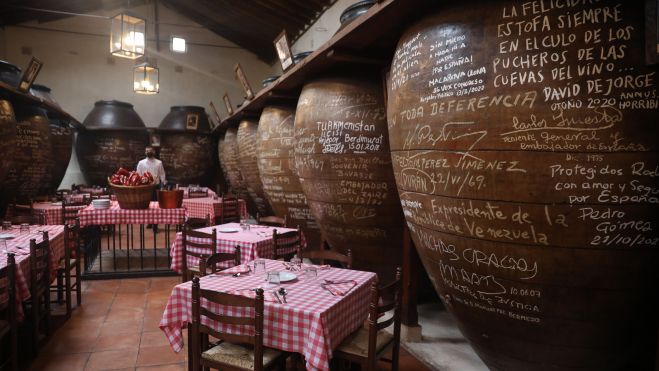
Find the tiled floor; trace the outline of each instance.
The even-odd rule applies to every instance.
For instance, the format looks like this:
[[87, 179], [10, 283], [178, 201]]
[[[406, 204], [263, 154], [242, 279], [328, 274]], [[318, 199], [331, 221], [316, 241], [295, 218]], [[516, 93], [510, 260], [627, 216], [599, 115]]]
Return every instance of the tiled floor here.
[[[90, 370], [186, 370], [186, 351], [182, 351], [178, 354], [174, 353], [158, 326], [164, 308], [173, 286], [180, 282], [180, 277], [129, 279], [101, 281], [87, 281], [83, 283], [83, 306], [75, 309], [70, 320], [58, 329], [32, 365], [31, 371], [43, 371], [60, 370], [65, 371]], [[428, 370], [428, 368], [402, 349], [400, 369], [414, 371]], [[382, 363], [380, 369], [389, 370], [390, 364]]]

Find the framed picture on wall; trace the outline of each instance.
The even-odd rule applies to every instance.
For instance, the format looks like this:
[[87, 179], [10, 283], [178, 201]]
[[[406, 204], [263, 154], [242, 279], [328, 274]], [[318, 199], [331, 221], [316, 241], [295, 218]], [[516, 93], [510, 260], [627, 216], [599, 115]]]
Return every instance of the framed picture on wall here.
[[286, 30], [282, 30], [282, 31], [277, 37], [274, 41], [274, 43], [278, 57], [284, 72], [292, 66], [293, 64], [292, 54], [290, 48], [287, 36]]
[[226, 109], [229, 115], [233, 115], [233, 110], [228, 93], [225, 92], [223, 99], [225, 106]]
[[18, 88], [19, 90], [27, 93], [35, 80], [43, 65], [42, 61], [34, 57], [33, 56], [31, 60], [28, 65], [28, 66], [22, 76]]
[[221, 122], [220, 116], [219, 115], [213, 102], [211, 101], [210, 100], [209, 104], [211, 111], [211, 112], [213, 115], [213, 119], [215, 122], [217, 127]]
[[195, 113], [190, 113], [192, 114], [187, 114], [186, 119], [186, 130], [190, 130], [195, 131], [198, 129], [199, 115]]
[[244, 90], [246, 95], [246, 99], [250, 100], [254, 98], [254, 94], [251, 88], [244, 72], [240, 64], [238, 62], [234, 67], [235, 78], [240, 82]]
[[150, 145], [154, 147], [159, 147], [161, 143], [160, 136], [160, 135], [155, 133], [151, 133], [150, 136]]

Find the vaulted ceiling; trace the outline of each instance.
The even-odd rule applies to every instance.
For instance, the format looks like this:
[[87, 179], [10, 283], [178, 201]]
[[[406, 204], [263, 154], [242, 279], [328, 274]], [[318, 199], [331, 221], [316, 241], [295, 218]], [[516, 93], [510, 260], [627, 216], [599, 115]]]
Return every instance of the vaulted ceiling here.
[[[29, 21], [47, 22], [71, 16], [66, 13], [91, 13], [95, 11], [125, 8], [129, 5], [136, 6], [157, 1], [161, 4], [170, 8], [224, 38], [254, 53], [261, 59], [269, 63], [275, 60], [273, 41], [282, 30], [286, 30], [292, 43], [302, 33], [319, 17], [322, 12], [337, 0], [133, 0], [129, 1], [125, 0], [2, 0], [0, 4], [0, 27], [17, 24]], [[43, 10], [57, 11], [47, 12]]]

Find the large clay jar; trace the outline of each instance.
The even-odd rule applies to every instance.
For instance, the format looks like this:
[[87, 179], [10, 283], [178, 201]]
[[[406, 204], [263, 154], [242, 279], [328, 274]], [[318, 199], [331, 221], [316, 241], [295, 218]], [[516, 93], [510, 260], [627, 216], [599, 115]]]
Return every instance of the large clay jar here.
[[287, 224], [292, 227], [300, 226], [303, 232], [308, 246], [316, 248], [320, 243], [320, 230], [312, 215], [295, 169], [294, 128], [295, 107], [283, 106], [266, 106], [263, 110], [259, 120], [257, 135], [257, 146], [258, 168], [265, 194], [276, 215], [287, 219]]
[[22, 203], [27, 203], [32, 197], [49, 193], [53, 179], [53, 171], [55, 164], [55, 159], [53, 152], [50, 127], [47, 115], [43, 109], [27, 104], [13, 104], [16, 121], [13, 125], [13, 130], [9, 130], [9, 141], [11, 148], [8, 154], [10, 167], [5, 179], [2, 195], [5, 203], [15, 200]]
[[160, 149], [159, 156], [163, 163], [168, 181], [180, 184], [200, 184], [206, 186], [210, 186], [212, 176], [215, 168], [216, 157], [214, 152], [216, 148], [213, 144], [210, 134], [209, 120], [203, 107], [195, 106], [174, 106], [161, 122], [158, 131], [160, 135]]
[[255, 213], [256, 209], [254, 203], [248, 193], [247, 188], [247, 184], [243, 176], [240, 166], [239, 161], [237, 133], [237, 128], [233, 127], [227, 129], [223, 137], [220, 141], [219, 147], [220, 155], [220, 162], [225, 170], [227, 179], [230, 187], [229, 192], [245, 200], [250, 212]]
[[11, 154], [15, 145], [15, 116], [13, 107], [9, 100], [0, 95], [0, 138], [2, 138], [3, 145], [0, 145], [0, 196], [0, 215], [4, 215], [7, 202], [11, 201], [8, 197], [4, 196], [8, 193], [7, 185], [8, 187], [7, 177], [12, 167], [12, 156]]
[[270, 206], [265, 198], [263, 187], [259, 173], [257, 157], [257, 135], [256, 135], [258, 123], [250, 120], [242, 120], [239, 125], [237, 133], [238, 151], [238, 160], [243, 178], [246, 183], [248, 192], [256, 207], [256, 211], [261, 215], [271, 215], [272, 212]]
[[388, 86], [388, 119], [393, 164], [404, 213], [423, 262], [448, 310], [456, 317], [461, 329], [486, 364], [494, 370], [644, 370], [653, 368], [657, 334], [659, 266], [659, 155], [659, 106], [656, 69], [645, 66], [643, 2], [565, 2], [471, 1], [449, 4], [407, 30], [399, 42], [391, 68]]
[[344, 252], [352, 248], [355, 268], [377, 272], [381, 280], [385, 282], [394, 275], [395, 267], [401, 264], [402, 251], [403, 219], [392, 170], [382, 89], [378, 79], [350, 78], [322, 78], [304, 85], [298, 102], [295, 119], [295, 159], [297, 172], [307, 201], [324, 237], [334, 249]]
[[[51, 181], [49, 189], [49, 193], [54, 193], [59, 187], [64, 177], [69, 164], [73, 149], [74, 135], [74, 131], [70, 126], [68, 120], [49, 117], [49, 121], [51, 134], [51, 141], [53, 154], [54, 164]], [[30, 94], [36, 96], [49, 103], [53, 106], [61, 109], [59, 103], [55, 100], [49, 87], [42, 85], [33, 84], [30, 90]]]
[[149, 144], [149, 140], [145, 125], [133, 108], [132, 104], [116, 101], [97, 101], [94, 108], [87, 116], [83, 122], [85, 128], [78, 133], [76, 144], [76, 152], [82, 172], [89, 183], [95, 185], [107, 185], [107, 177], [114, 173], [119, 166], [134, 170], [138, 161], [144, 158], [144, 149]]

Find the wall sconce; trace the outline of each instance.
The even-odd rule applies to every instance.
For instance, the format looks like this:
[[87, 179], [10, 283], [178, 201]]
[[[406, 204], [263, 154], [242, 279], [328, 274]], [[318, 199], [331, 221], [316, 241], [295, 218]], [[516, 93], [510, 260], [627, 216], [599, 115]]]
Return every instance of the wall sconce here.
[[136, 59], [144, 55], [145, 51], [145, 43], [146, 39], [145, 30], [145, 19], [122, 13], [112, 18], [110, 48], [111, 54], [120, 57], [131, 59]]

